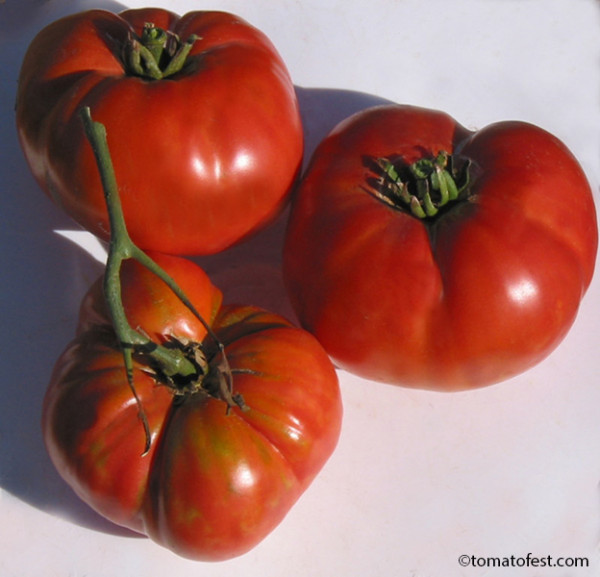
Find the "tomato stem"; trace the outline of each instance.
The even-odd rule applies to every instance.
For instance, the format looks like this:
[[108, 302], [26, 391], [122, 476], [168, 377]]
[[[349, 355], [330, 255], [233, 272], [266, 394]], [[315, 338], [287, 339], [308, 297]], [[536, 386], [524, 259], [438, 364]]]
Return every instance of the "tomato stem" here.
[[123, 51], [123, 57], [127, 70], [130, 74], [153, 80], [159, 80], [173, 75], [182, 69], [192, 48], [199, 36], [193, 34], [184, 42], [173, 32], [155, 27], [154, 23], [146, 23], [141, 38], [136, 37], [131, 31]]
[[[172, 380], [189, 377], [193, 379], [201, 376], [219, 379], [219, 397], [226, 402], [228, 411], [234, 406], [242, 406], [233, 393], [232, 373], [222, 344], [210, 326], [199, 313], [171, 276], [132, 241], [126, 226], [113, 164], [110, 156], [105, 126], [93, 120], [89, 107], [83, 107], [81, 113], [86, 135], [92, 147], [99, 170], [109, 216], [110, 234], [109, 250], [104, 277], [104, 293], [113, 327], [122, 350], [128, 383], [140, 409], [140, 416], [146, 432], [145, 454], [150, 448], [150, 433], [148, 423], [133, 383], [133, 353], [142, 353], [153, 359], [164, 375]], [[159, 277], [202, 324], [210, 337], [218, 347], [210, 368], [192, 361], [181, 348], [169, 348], [156, 343], [130, 325], [122, 302], [121, 269], [124, 261], [134, 259]]]
[[452, 157], [446, 151], [440, 151], [435, 158], [423, 158], [407, 166], [392, 162], [389, 158], [380, 158], [375, 162], [380, 173], [379, 186], [375, 194], [379, 199], [397, 208], [404, 208], [417, 218], [422, 219], [435, 217], [442, 208], [459, 199], [463, 196], [469, 185], [469, 162], [459, 171], [455, 170]]
[[196, 366], [179, 349], [170, 349], [152, 342], [150, 339], [131, 327], [127, 319], [121, 296], [121, 285], [120, 274], [122, 265], [125, 260], [134, 259], [161, 278], [175, 293], [198, 316], [185, 296], [170, 276], [131, 240], [125, 222], [112, 161], [109, 154], [105, 127], [101, 123], [93, 122], [89, 108], [85, 107], [82, 112], [86, 134], [92, 146], [99, 168], [109, 216], [110, 238], [109, 251], [104, 279], [104, 287], [105, 295], [115, 330], [124, 348], [141, 347], [158, 362], [167, 376], [179, 375], [186, 376], [196, 373]]

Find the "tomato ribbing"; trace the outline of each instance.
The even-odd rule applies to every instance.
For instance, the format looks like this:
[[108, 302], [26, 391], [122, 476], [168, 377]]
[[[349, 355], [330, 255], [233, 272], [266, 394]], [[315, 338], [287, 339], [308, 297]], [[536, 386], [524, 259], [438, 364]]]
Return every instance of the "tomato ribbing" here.
[[341, 122], [317, 147], [294, 197], [286, 235], [283, 260], [284, 280], [300, 324], [314, 333], [339, 367], [369, 379], [435, 390], [463, 390], [499, 382], [528, 369], [549, 354], [568, 333], [593, 274], [598, 242], [596, 214], [592, 192], [583, 170], [563, 143], [543, 129], [523, 122], [502, 121], [472, 132], [441, 111], [391, 104], [364, 110]]
[[224, 12], [194, 11], [180, 17], [170, 11], [149, 8], [126, 10], [117, 14], [102, 10], [91, 10], [67, 16], [43, 28], [30, 45], [21, 65], [15, 108], [18, 133], [23, 152], [41, 189], [84, 228], [108, 242], [108, 217], [94, 157], [84, 135], [78, 111], [88, 105], [109, 133], [111, 153], [121, 192], [121, 200], [131, 239], [143, 250], [179, 255], [211, 255], [237, 244], [272, 221], [282, 210], [302, 164], [303, 134], [298, 103], [290, 75], [272, 43], [264, 34], [238, 17]]

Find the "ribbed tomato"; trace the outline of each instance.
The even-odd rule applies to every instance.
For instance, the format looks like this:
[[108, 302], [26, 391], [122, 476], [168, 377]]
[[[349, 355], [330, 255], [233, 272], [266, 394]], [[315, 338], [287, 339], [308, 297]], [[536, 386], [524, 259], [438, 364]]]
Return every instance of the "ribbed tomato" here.
[[268, 222], [284, 204], [299, 169], [303, 152], [303, 133], [294, 87], [284, 63], [267, 36], [238, 17], [224, 12], [196, 11], [180, 17], [165, 9], [138, 9], [115, 13], [99, 10], [86, 11], [52, 22], [33, 39], [22, 64], [16, 102], [16, 118], [20, 142], [33, 173], [43, 190], [85, 228], [104, 239], [109, 237], [108, 219], [100, 180], [92, 151], [85, 137], [78, 111], [88, 106], [96, 120], [105, 124], [130, 236], [143, 249], [178, 254], [210, 254], [229, 247]]
[[[168, 375], [141, 350], [134, 351], [133, 384], [139, 401], [135, 399], [126, 377], [122, 353], [107, 312], [101, 284], [96, 282], [82, 303], [78, 333], [57, 361], [44, 402], [43, 429], [47, 449], [59, 473], [83, 500], [108, 519], [146, 535], [179, 554], [196, 560], [222, 560], [247, 552], [276, 527], [323, 466], [336, 446], [341, 426], [342, 408], [337, 376], [330, 359], [313, 336], [276, 315], [250, 306], [221, 306], [221, 294], [198, 266], [184, 258], [155, 254], [154, 259], [173, 277], [211, 328], [211, 334], [158, 277], [134, 261], [125, 262], [122, 273], [123, 303], [130, 323], [157, 344], [182, 351], [198, 370], [192, 376]], [[149, 440], [142, 425], [141, 414], [147, 420]]]
[[314, 333], [339, 366], [370, 379], [439, 390], [467, 389], [494, 383], [520, 373], [546, 357], [564, 337], [574, 321], [583, 296], [593, 277], [598, 240], [596, 213], [591, 188], [580, 165], [562, 142], [541, 128], [522, 122], [498, 122], [475, 132], [466, 129], [445, 113], [410, 106], [387, 105], [362, 111], [338, 125], [317, 148], [301, 184], [292, 208], [284, 255], [284, 273], [289, 294], [302, 325]]

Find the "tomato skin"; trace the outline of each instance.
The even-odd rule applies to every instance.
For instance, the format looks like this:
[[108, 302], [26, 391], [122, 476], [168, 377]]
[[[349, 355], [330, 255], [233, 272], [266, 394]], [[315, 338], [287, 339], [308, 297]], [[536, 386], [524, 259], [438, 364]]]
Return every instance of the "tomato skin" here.
[[[401, 105], [387, 105], [360, 112], [339, 124], [316, 150], [294, 200], [284, 251], [284, 276], [291, 301], [302, 325], [315, 334], [338, 366], [372, 380], [435, 390], [461, 390], [492, 384], [518, 374], [546, 357], [565, 336], [576, 316], [582, 298], [593, 276], [598, 241], [596, 215], [591, 189], [580, 166], [563, 144], [540, 128], [521, 122], [499, 122], [472, 133], [442, 112]], [[375, 176], [366, 160], [385, 157], [402, 158], [409, 164], [443, 150], [471, 163], [470, 197], [429, 223], [382, 202], [369, 191]]]
[[[315, 477], [336, 447], [341, 425], [342, 407], [337, 375], [326, 353], [313, 336], [276, 315], [254, 307], [221, 306], [221, 296], [198, 266], [181, 258], [155, 254], [154, 258], [180, 284], [223, 343], [233, 375], [233, 392], [240, 393], [249, 409], [245, 412], [235, 406], [228, 415], [225, 402], [199, 393], [178, 398], [168, 386], [158, 383], [140, 359], [134, 362], [134, 383], [150, 427], [152, 440], [148, 454], [142, 455], [145, 439], [136, 404], [126, 380], [122, 357], [96, 282], [82, 303], [78, 334], [57, 361], [44, 401], [42, 422], [46, 445], [57, 470], [83, 500], [106, 518], [144, 534], [182, 556], [196, 560], [219, 561], [246, 553], [273, 530]], [[123, 275], [127, 298], [124, 306], [130, 322], [161, 343], [175, 336], [213, 345], [191, 313], [171, 300], [169, 288], [139, 265], [128, 260]], [[153, 316], [146, 310], [150, 301], [154, 303]]]
[[[21, 145], [36, 181], [51, 198], [84, 227], [105, 240], [109, 236], [108, 218], [96, 162], [85, 136], [78, 110], [88, 105], [95, 120], [105, 124], [129, 233], [140, 248], [175, 254], [211, 254], [231, 246], [270, 221], [284, 205], [300, 168], [303, 151], [303, 132], [294, 87], [282, 59], [266, 36], [241, 19], [225, 12], [191, 12], [181, 17], [163, 9], [136, 9], [117, 14], [95, 9], [62, 18], [44, 28], [32, 42], [22, 64], [16, 103], [16, 122]], [[199, 35], [183, 69], [171, 77], [154, 81], [127, 74], [120, 54], [130, 32], [140, 35], [146, 21], [176, 33], [185, 41], [193, 34]]]

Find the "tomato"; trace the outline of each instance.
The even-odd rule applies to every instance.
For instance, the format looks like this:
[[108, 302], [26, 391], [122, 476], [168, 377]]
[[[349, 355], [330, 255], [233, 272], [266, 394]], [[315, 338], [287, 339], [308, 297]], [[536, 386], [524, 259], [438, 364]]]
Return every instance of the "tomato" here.
[[581, 300], [593, 276], [598, 240], [596, 214], [591, 189], [579, 164], [561, 141], [539, 127], [516, 121], [499, 122], [471, 132], [441, 111], [392, 104], [365, 110], [341, 122], [318, 146], [300, 185], [291, 212], [284, 253], [284, 276], [293, 306], [303, 326], [315, 334], [338, 366], [372, 380], [436, 390], [468, 389], [498, 382], [520, 373], [546, 357], [561, 341], [574, 321]]
[[[94, 285], [83, 300], [77, 334], [57, 361], [44, 401], [42, 422], [46, 445], [56, 469], [81, 498], [102, 515], [116, 523], [142, 533], [184, 557], [215, 562], [245, 553], [273, 530], [311, 482], [334, 450], [339, 436], [342, 412], [337, 376], [331, 361], [313, 336], [278, 316], [252, 306], [222, 306], [220, 293], [196, 264], [180, 257], [155, 254], [154, 258], [183, 289], [223, 346], [224, 356], [201, 322], [171, 292], [161, 280], [134, 261], [124, 262], [122, 274], [124, 308], [131, 323], [156, 343], [183, 350], [205, 371], [196, 378], [168, 377], [140, 351], [134, 354], [133, 384], [139, 399], [138, 405], [127, 382], [122, 354], [109, 318], [100, 282]], [[230, 366], [232, 398], [222, 394], [224, 358]], [[150, 444], [146, 453], [140, 410], [147, 420]]]
[[[265, 35], [233, 14], [207, 11], [191, 12], [181, 17], [162, 9], [131, 9], [117, 14], [99, 10], [86, 11], [52, 22], [33, 39], [22, 64], [16, 103], [16, 120], [20, 141], [31, 170], [43, 190], [80, 224], [103, 239], [109, 238], [108, 219], [95, 160], [77, 114], [82, 107], [89, 107], [95, 119], [105, 124], [128, 227], [133, 240], [143, 249], [176, 254], [210, 254], [225, 249], [266, 224], [282, 209], [297, 175], [303, 154], [303, 133], [295, 90], [283, 60]], [[166, 46], [154, 65], [141, 41], [149, 45], [158, 37], [166, 38]], [[169, 62], [184, 62], [177, 72], [168, 70]]]

